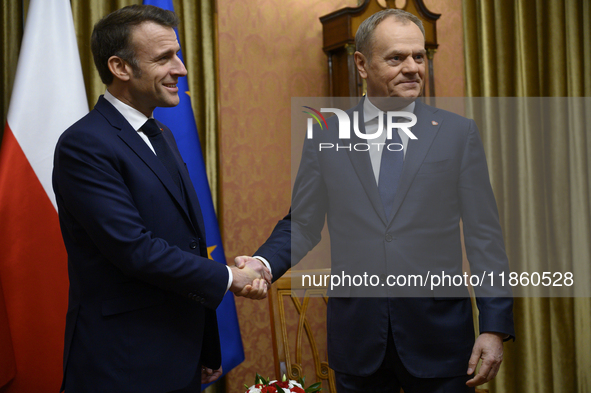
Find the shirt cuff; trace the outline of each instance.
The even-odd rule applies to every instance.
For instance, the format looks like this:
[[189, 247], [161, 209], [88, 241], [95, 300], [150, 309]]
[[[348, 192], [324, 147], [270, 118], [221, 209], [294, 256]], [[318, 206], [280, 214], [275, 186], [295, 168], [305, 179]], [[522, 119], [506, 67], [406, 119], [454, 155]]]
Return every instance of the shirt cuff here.
[[269, 263], [264, 257], [259, 256], [255, 256], [253, 257], [261, 261], [267, 268], [271, 274], [272, 276], [272, 271], [271, 267]]
[[229, 275], [228, 280], [226, 291], [227, 292], [230, 288], [233, 281], [233, 274], [231, 268], [228, 266], [226, 266], [228, 270]]

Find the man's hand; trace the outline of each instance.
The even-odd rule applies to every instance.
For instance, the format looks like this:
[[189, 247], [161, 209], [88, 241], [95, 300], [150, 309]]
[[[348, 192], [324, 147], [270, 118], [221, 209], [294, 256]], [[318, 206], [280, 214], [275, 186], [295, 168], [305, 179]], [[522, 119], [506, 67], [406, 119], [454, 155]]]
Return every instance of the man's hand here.
[[212, 382], [218, 379], [222, 374], [222, 367], [216, 370], [213, 370], [204, 366], [202, 366], [201, 373], [201, 383], [204, 384]]
[[269, 270], [262, 261], [256, 258], [248, 256], [239, 256], [235, 258], [235, 265], [239, 268], [248, 267], [258, 272], [265, 280], [269, 286], [272, 284], [272, 275]]
[[499, 333], [486, 332], [481, 334], [475, 342], [469, 362], [469, 367], [466, 374], [470, 375], [474, 372], [480, 359], [482, 359], [482, 363], [478, 373], [473, 378], [466, 382], [466, 385], [473, 387], [483, 384], [493, 379], [497, 374], [503, 358], [503, 335]]
[[237, 296], [241, 296], [253, 299], [264, 299], [267, 295], [267, 284], [264, 278], [256, 271], [249, 267], [244, 266], [241, 268], [235, 267], [231, 267], [233, 276], [233, 280], [229, 290]]
[[272, 281], [272, 276], [268, 268], [258, 259], [247, 256], [240, 256], [235, 258], [235, 267], [231, 267], [234, 278], [230, 290], [237, 296], [241, 296], [253, 299], [264, 299], [267, 295], [267, 291]]

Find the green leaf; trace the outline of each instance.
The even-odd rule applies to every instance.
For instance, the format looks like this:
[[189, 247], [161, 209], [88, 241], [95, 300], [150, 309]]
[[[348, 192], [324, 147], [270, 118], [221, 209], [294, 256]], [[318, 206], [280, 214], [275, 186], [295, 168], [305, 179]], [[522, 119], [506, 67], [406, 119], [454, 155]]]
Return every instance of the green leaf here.
[[244, 386], [248, 391], [249, 387], [249, 386], [245, 384], [244, 383]]
[[265, 383], [265, 381], [263, 377], [257, 373], [256, 372], [255, 381], [255, 385], [261, 383]]
[[321, 382], [318, 382], [314, 384], [305, 389], [305, 392], [308, 393], [312, 393], [321, 391]]
[[280, 385], [279, 387], [277, 383], [274, 383], [273, 386], [277, 389], [277, 393], [281, 393], [283, 392], [283, 388], [280, 387]]

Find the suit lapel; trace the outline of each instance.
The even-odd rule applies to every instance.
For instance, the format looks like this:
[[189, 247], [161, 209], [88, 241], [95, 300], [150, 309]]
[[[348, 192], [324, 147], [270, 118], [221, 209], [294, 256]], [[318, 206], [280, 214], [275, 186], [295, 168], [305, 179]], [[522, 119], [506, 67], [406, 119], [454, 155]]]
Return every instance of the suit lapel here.
[[[369, 152], [365, 151], [356, 151], [352, 148], [348, 153], [353, 166], [356, 173], [372, 205], [386, 226], [387, 220], [384, 208], [380, 197], [371, 162]], [[363, 103], [366, 98], [364, 97], [352, 111], [348, 111], [351, 121], [351, 138], [349, 141], [343, 140], [344, 145], [349, 143], [353, 146], [358, 143], [367, 143], [367, 140], [363, 140], [357, 136], [353, 130], [353, 113], [356, 111], [359, 115], [359, 130], [365, 134]]]
[[418, 171], [424, 160], [443, 121], [442, 117], [438, 116], [434, 113], [432, 108], [425, 105], [417, 98], [414, 112], [417, 118], [417, 124], [412, 128], [412, 132], [417, 136], [416, 140], [409, 140], [405, 157], [403, 169], [398, 187], [393, 204], [391, 217], [388, 223], [389, 224], [393, 221]]
[[198, 197], [183, 159], [179, 151], [171, 131], [159, 121], [158, 124], [168, 131], [164, 136], [172, 150], [177, 162], [178, 167], [180, 168], [180, 173], [185, 193], [188, 199], [188, 203], [187, 204], [191, 214], [191, 220], [197, 227], [202, 238], [205, 239], [205, 229], [203, 217], [199, 202]]
[[[176, 202], [179, 207], [185, 214], [191, 223], [193, 223], [183, 199], [181, 192], [164, 166], [144, 141], [119, 112], [107, 101], [101, 96], [95, 107], [109, 122], [112, 126], [119, 130], [118, 135], [126, 144], [150, 169], [157, 176]], [[179, 164], [184, 166], [183, 161]], [[192, 183], [184, 183], [189, 185]]]

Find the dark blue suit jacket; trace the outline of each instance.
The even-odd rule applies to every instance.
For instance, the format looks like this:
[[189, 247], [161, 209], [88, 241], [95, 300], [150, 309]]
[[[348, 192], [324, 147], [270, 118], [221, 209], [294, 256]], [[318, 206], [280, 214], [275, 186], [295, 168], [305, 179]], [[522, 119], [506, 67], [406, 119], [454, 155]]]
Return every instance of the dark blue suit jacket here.
[[[466, 248], [472, 274], [508, 272], [508, 265], [495, 201], [489, 179], [484, 150], [474, 121], [423, 104], [417, 99], [415, 110], [418, 122], [411, 130], [419, 139], [409, 141], [401, 177], [389, 220], [384, 213], [368, 152], [328, 149], [319, 152], [319, 143], [346, 144], [366, 143], [351, 132], [352, 140], [339, 140], [337, 116], [328, 119], [328, 131], [314, 128], [314, 138], [305, 141], [299, 170], [295, 181], [290, 214], [278, 223], [270, 238], [255, 254], [265, 257], [271, 264], [275, 280], [317, 244], [326, 218], [331, 242], [332, 275], [377, 275], [383, 284], [386, 275], [440, 273], [462, 275], [462, 253], [459, 222], [463, 221]], [[399, 355], [409, 372], [418, 377], [447, 377], [465, 375], [474, 340], [474, 332], [471, 303], [466, 287], [451, 287], [451, 292], [443, 288], [418, 288], [418, 292], [396, 292], [396, 287], [359, 287], [353, 285], [337, 288], [330, 292], [327, 320], [329, 365], [336, 371], [364, 377], [376, 371], [383, 359], [390, 325]], [[480, 330], [514, 335], [511, 291], [505, 289], [489, 287], [476, 288], [477, 302], [480, 313]], [[353, 122], [352, 110], [358, 111], [363, 130], [363, 99], [360, 104], [348, 112]]]
[[138, 134], [109, 102], [100, 97], [94, 109], [62, 134], [56, 148], [53, 177], [62, 233], [67, 251], [70, 286], [65, 340], [63, 388], [70, 392], [163, 392], [183, 388], [194, 378], [201, 363], [215, 369], [221, 365], [218, 330], [215, 310], [224, 296], [228, 280], [226, 267], [207, 258], [204, 227], [197, 196], [169, 129], [159, 124], [178, 161], [185, 192], [180, 191], [163, 165]]

